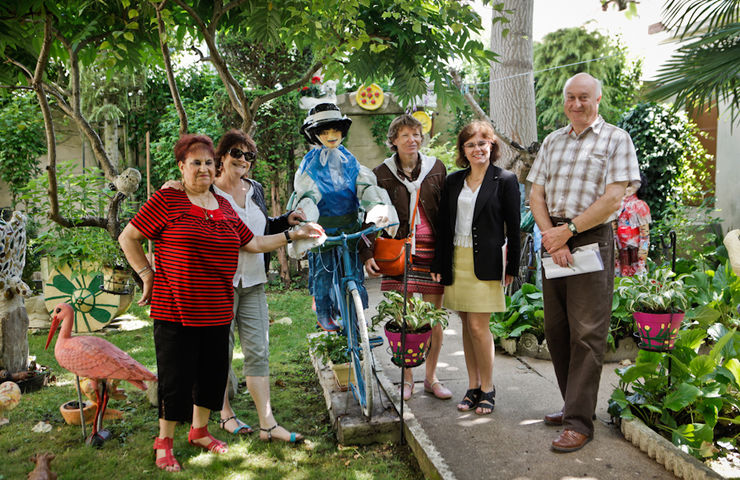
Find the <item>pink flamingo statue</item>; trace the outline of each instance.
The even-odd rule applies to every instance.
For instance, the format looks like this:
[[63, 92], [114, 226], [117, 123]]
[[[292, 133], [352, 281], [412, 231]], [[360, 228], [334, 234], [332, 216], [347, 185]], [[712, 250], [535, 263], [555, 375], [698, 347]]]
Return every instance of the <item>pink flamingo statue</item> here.
[[108, 438], [109, 433], [101, 429], [103, 416], [109, 399], [106, 379], [118, 379], [125, 380], [141, 390], [146, 390], [145, 380], [156, 381], [157, 377], [125, 352], [102, 338], [90, 336], [71, 336], [74, 316], [74, 309], [68, 304], [62, 303], [55, 308], [52, 317], [52, 322], [45, 349], [49, 346], [58, 326], [61, 321], [61, 327], [54, 351], [56, 359], [61, 366], [78, 376], [86, 377], [97, 380], [99, 386], [96, 391], [97, 405], [92, 434], [87, 440], [88, 444], [100, 445]]

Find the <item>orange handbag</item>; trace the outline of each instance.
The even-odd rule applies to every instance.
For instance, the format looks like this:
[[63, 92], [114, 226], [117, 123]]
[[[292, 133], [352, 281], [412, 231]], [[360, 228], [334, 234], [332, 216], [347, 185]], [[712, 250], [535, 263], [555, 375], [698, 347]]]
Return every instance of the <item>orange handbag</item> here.
[[403, 275], [405, 267], [405, 260], [404, 256], [406, 244], [411, 242], [414, 231], [414, 223], [420, 195], [420, 191], [418, 192], [411, 223], [411, 231], [407, 238], [396, 239], [379, 237], [375, 240], [373, 253], [373, 257], [378, 267], [381, 274], [388, 276], [396, 276]]

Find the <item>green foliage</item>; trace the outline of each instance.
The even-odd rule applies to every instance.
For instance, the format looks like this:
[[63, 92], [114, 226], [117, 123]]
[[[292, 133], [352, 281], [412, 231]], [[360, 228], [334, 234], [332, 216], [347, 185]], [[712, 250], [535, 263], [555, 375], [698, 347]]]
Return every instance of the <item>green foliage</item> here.
[[371, 122], [370, 129], [371, 133], [376, 144], [382, 147], [385, 147], [389, 155], [391, 154], [386, 144], [388, 137], [388, 129], [392, 121], [395, 117], [395, 115], [372, 115], [370, 118]]
[[690, 305], [689, 300], [689, 295], [694, 292], [694, 287], [683, 282], [687, 275], [677, 275], [667, 267], [649, 269], [646, 274], [623, 278], [620, 283], [615, 293], [619, 295], [625, 303], [628, 312], [658, 313], [685, 312]]
[[428, 145], [422, 148], [422, 152], [426, 155], [435, 157], [441, 161], [445, 166], [448, 173], [455, 171], [460, 168], [455, 165], [456, 153], [455, 142], [447, 142], [441, 143], [441, 133], [437, 133], [430, 141]]
[[372, 324], [373, 328], [380, 324], [383, 320], [387, 320], [389, 324], [393, 324], [396, 328], [400, 328], [405, 319], [407, 328], [407, 332], [415, 332], [420, 330], [427, 326], [432, 327], [440, 324], [444, 330], [448, 324], [448, 314], [446, 310], [442, 309], [438, 309], [431, 303], [410, 295], [408, 299], [406, 316], [403, 315], [404, 299], [400, 293], [393, 291], [384, 292], [385, 299], [377, 306], [377, 314], [372, 317]]
[[627, 277], [616, 277], [614, 281], [614, 293], [612, 297], [612, 308], [609, 331], [607, 335], [607, 343], [612, 350], [616, 350], [616, 340], [623, 338], [632, 338], [634, 330], [634, 320], [632, 315], [632, 311], [628, 309], [627, 305], [629, 297], [622, 297], [619, 293], [619, 288], [623, 286], [623, 283]]
[[579, 72], [587, 72], [602, 82], [602, 99], [598, 111], [608, 123], [616, 123], [623, 111], [632, 105], [640, 85], [642, 67], [640, 62], [631, 63], [627, 60], [625, 50], [620, 41], [615, 41], [597, 32], [590, 32], [581, 27], [561, 29], [547, 34], [542, 41], [534, 44], [535, 98], [537, 113], [537, 131], [541, 141], [549, 133], [569, 123], [563, 112], [563, 88], [567, 79]]
[[657, 221], [664, 216], [670, 202], [681, 203], [699, 203], [702, 199], [705, 187], [710, 185], [708, 166], [711, 158], [699, 141], [700, 132], [697, 126], [682, 113], [672, 113], [669, 107], [652, 103], [640, 103], [625, 113], [617, 125], [629, 133], [635, 146], [641, 170], [647, 178], [648, 186], [642, 199], [650, 205], [652, 218]]
[[[490, 93], [489, 83], [490, 67], [488, 64], [465, 64], [459, 73], [466, 87], [470, 92], [475, 100], [485, 111], [488, 110]], [[454, 152], [454, 145], [458, 134], [465, 125], [476, 119], [474, 112], [467, 102], [450, 105], [450, 110], [454, 116], [454, 121], [450, 123], [445, 133], [451, 138], [452, 148]]]
[[678, 41], [684, 42], [677, 51], [659, 71], [657, 78], [657, 88], [650, 93], [650, 99], [665, 100], [675, 97], [675, 110], [685, 106], [690, 109], [702, 110], [718, 104], [728, 105], [733, 122], [737, 122], [740, 117], [740, 99], [738, 95], [740, 72], [740, 0], [667, 0], [663, 7], [664, 18], [662, 22]]
[[701, 327], [706, 329], [713, 323], [718, 322], [727, 328], [740, 328], [740, 319], [737, 315], [736, 305], [740, 305], [740, 279], [734, 274], [729, 259], [719, 264], [716, 270], [696, 271], [685, 277], [685, 284], [693, 288], [690, 302], [694, 306], [686, 311], [686, 319], [694, 321]]
[[[650, 427], [667, 437], [681, 449], [699, 458], [710, 457], [716, 449], [714, 443], [721, 439], [736, 445], [740, 422], [740, 362], [737, 357], [740, 353], [740, 336], [735, 329], [729, 330], [720, 325], [713, 325], [707, 330], [699, 328], [679, 331], [674, 351], [665, 354], [656, 352], [640, 351], [634, 365], [616, 369], [621, 381], [609, 400], [609, 413], [614, 417], [625, 419], [639, 418]], [[715, 342], [708, 354], [697, 353], [708, 333]]]
[[526, 283], [510, 297], [506, 296], [506, 311], [491, 314], [490, 329], [495, 336], [501, 338], [519, 338], [526, 330], [535, 335], [540, 342], [544, 339], [544, 317], [542, 293], [535, 285]]
[[320, 356], [324, 361], [329, 360], [335, 364], [348, 363], [351, 359], [348, 348], [347, 337], [336, 333], [327, 332], [309, 339], [309, 345], [316, 355]]
[[677, 257], [676, 273], [688, 273], [698, 268], [713, 268], [717, 262], [713, 260], [716, 255], [720, 239], [711, 226], [717, 224], [718, 220], [711, 215], [716, 211], [712, 206], [713, 197], [705, 198], [697, 207], [688, 206], [672, 201], [667, 204], [662, 218], [654, 222], [651, 226], [651, 259], [660, 260], [664, 263], [670, 262], [671, 252], [661, 251], [661, 236], [667, 244], [671, 230], [676, 233], [677, 241], [676, 253]]
[[[126, 265], [125, 260], [118, 244], [106, 230], [96, 227], [66, 228], [48, 219], [45, 214], [48, 210], [48, 176], [42, 175], [29, 181], [27, 186], [22, 190], [20, 198], [25, 204], [29, 217], [40, 219], [40, 232], [36, 238], [29, 239], [28, 249], [32, 256], [49, 256], [52, 267], [67, 263], [88, 261], [108, 265]], [[83, 219], [89, 216], [100, 216], [106, 207], [108, 199], [115, 194], [97, 167], [88, 167], [79, 174], [75, 160], [62, 163], [57, 166], [57, 176], [60, 205], [59, 209], [73, 221]], [[129, 218], [134, 215], [125, 200], [122, 211], [123, 216]]]
[[37, 158], [46, 151], [46, 145], [43, 134], [44, 128], [40, 111], [33, 95], [26, 93], [18, 93], [5, 98], [0, 98], [0, 179], [9, 186], [14, 206], [21, 189], [27, 184], [30, 179], [40, 173]]

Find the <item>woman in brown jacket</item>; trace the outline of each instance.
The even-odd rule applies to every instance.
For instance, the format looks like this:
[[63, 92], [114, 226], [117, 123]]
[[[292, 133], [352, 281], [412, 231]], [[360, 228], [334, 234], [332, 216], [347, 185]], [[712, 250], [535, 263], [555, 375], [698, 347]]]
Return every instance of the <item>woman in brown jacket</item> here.
[[[424, 155], [419, 151], [422, 140], [422, 124], [412, 116], [403, 114], [393, 120], [388, 130], [388, 144], [394, 154], [373, 170], [379, 185], [387, 191], [399, 217], [399, 227], [395, 238], [405, 238], [413, 231], [412, 256], [408, 277], [408, 293], [421, 293], [423, 299], [441, 308], [444, 286], [433, 281], [430, 275], [430, 267], [434, 254], [437, 212], [446, 175], [446, 168], [438, 159]], [[436, 378], [436, 368], [442, 345], [443, 333], [441, 326], [435, 326], [432, 333], [432, 342], [426, 357], [426, 374], [423, 389], [441, 399], [449, 399], [452, 393]], [[382, 277], [381, 291], [403, 291], [403, 277]], [[413, 374], [410, 369], [405, 369], [402, 390], [403, 397], [407, 400], [411, 397], [414, 387]], [[379, 274], [377, 265], [371, 257], [364, 263], [369, 274], [375, 276]], [[418, 206], [414, 216], [414, 208], [417, 204], [418, 195]]]

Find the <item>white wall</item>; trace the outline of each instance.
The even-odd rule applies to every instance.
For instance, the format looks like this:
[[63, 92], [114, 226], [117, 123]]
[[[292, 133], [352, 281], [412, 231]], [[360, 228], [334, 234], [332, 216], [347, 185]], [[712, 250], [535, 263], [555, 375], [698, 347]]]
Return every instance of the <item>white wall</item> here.
[[740, 132], [738, 131], [740, 124], [736, 124], [733, 130], [728, 109], [720, 107], [720, 114], [718, 119], [717, 132], [716, 177], [715, 183], [716, 187], [716, 207], [720, 210], [717, 215], [721, 218], [724, 231], [740, 227]]

